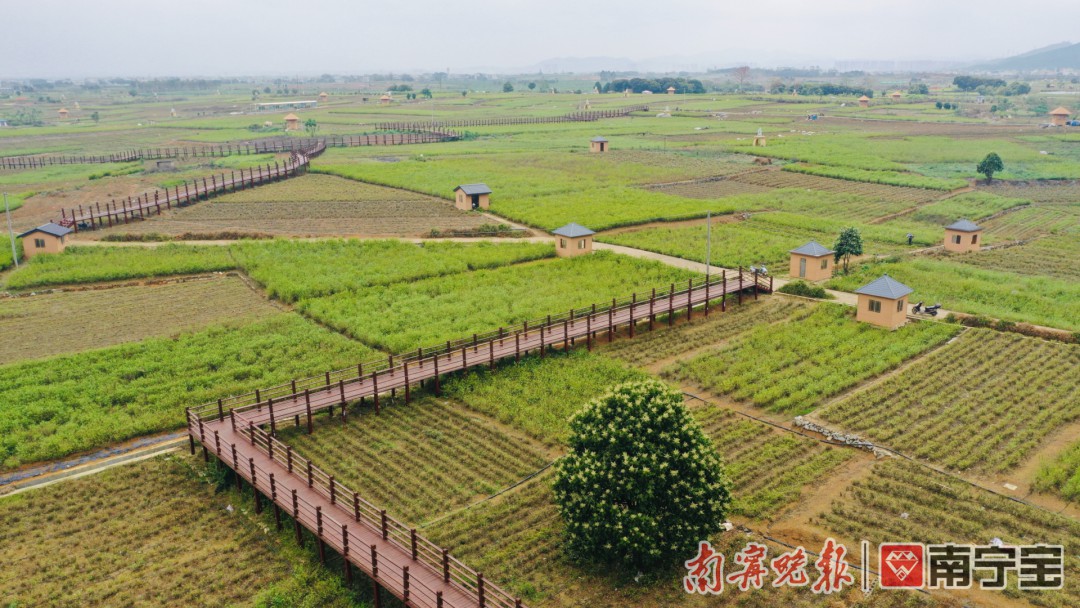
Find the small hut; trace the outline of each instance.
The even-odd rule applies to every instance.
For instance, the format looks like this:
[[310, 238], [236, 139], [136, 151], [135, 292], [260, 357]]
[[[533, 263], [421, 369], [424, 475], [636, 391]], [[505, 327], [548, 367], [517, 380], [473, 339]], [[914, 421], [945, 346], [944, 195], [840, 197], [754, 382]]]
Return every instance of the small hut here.
[[901, 101], [900, 100], [903, 94], [899, 91], [894, 91], [891, 95], [891, 99], [895, 102]]
[[318, 101], [323, 102], [329, 101], [328, 100], [328, 93], [324, 92], [320, 92], [318, 96]]
[[285, 131], [297, 131], [301, 129], [300, 118], [293, 113], [288, 113], [284, 118], [284, 125]]
[[590, 140], [590, 153], [600, 153], [607, 152], [609, 148], [607, 139], [601, 136], [597, 136]]
[[455, 194], [455, 207], [461, 210], [490, 209], [490, 202], [489, 198], [492, 191], [486, 184], [480, 183], [474, 184], [465, 184], [457, 186], [454, 190]]
[[60, 118], [61, 120], [66, 119], [67, 119], [69, 115], [69, 111], [65, 108], [62, 108], [58, 110], [59, 119]]
[[973, 251], [978, 251], [981, 249], [980, 234], [983, 228], [965, 218], [945, 227], [945, 234], [944, 247], [946, 251], [962, 253]]
[[1051, 124], [1055, 126], [1065, 126], [1070, 116], [1070, 112], [1067, 108], [1059, 107], [1050, 112], [1051, 120]]
[[830, 278], [833, 273], [833, 257], [834, 251], [826, 248], [813, 240], [804, 245], [790, 251], [790, 276], [812, 281], [816, 281]]
[[390, 95], [389, 94], [385, 94], [380, 97], [379, 102], [379, 103], [384, 105], [389, 104], [391, 103], [392, 99]]
[[673, 86], [669, 86], [666, 90], [667, 94], [670, 95], [674, 95], [676, 92], [676, 88]]
[[905, 324], [907, 319], [907, 296], [914, 291], [909, 287], [897, 281], [886, 274], [855, 291], [857, 295], [857, 320], [891, 329], [895, 329]]
[[593, 250], [593, 239], [594, 231], [575, 223], [571, 223], [552, 231], [556, 238], [556, 252], [558, 257], [575, 257], [581, 255], [590, 254]]
[[863, 108], [869, 107], [870, 98], [865, 95], [862, 95], [858, 100], [860, 107], [865, 107]]
[[72, 230], [51, 222], [18, 235], [23, 241], [24, 258], [28, 259], [40, 254], [51, 253], [59, 253], [63, 251], [66, 245], [65, 238]]

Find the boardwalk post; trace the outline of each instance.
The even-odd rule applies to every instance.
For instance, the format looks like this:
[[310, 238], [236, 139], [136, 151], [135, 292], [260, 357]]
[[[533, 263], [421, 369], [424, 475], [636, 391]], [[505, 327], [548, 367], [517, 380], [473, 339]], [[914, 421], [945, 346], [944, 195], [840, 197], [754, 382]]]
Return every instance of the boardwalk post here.
[[223, 421], [224, 417], [223, 406], [223, 401], [222, 399], [218, 399], [217, 403], [218, 407], [219, 422]]
[[341, 416], [343, 424], [347, 422], [347, 402], [345, 394], [344, 384], [344, 380], [342, 378], [339, 382], [339, 390], [341, 402]]
[[495, 370], [494, 343], [494, 340], [489, 340], [488, 345], [489, 343], [489, 369], [493, 371]]
[[409, 567], [404, 565], [403, 570], [403, 600], [408, 607], [410, 601], [409, 578]]
[[209, 457], [207, 449], [205, 435], [205, 431], [203, 423], [201, 418], [202, 417], [198, 418], [199, 436], [200, 445], [202, 446], [202, 450], [204, 462], [209, 463]]
[[753, 274], [753, 285], [754, 301], [758, 300], [758, 281], [759, 273], [756, 269]]
[[442, 548], [442, 563], [443, 577], [444, 583], [450, 583], [450, 573], [449, 550], [446, 548]]
[[273, 407], [273, 399], [271, 396], [268, 400], [268, 406], [270, 421], [271, 437], [276, 436], [276, 426]]
[[403, 361], [403, 368], [405, 387], [405, 403], [409, 404], [411, 399], [410, 386], [408, 372], [408, 360]]
[[186, 408], [185, 412], [186, 412], [188, 434], [189, 438], [189, 448], [191, 456], [195, 455], [195, 445], [194, 436], [192, 432], [191, 425], [191, 413], [190, 408]]
[[256, 514], [261, 514], [262, 510], [261, 497], [257, 485], [256, 471], [253, 457], [249, 457], [249, 464], [251, 477], [251, 481], [253, 493], [253, 498], [255, 505], [255, 510]]
[[613, 340], [614, 332], [614, 325], [613, 316], [614, 310], [616, 306], [616, 300], [614, 297], [608, 311], [608, 341], [610, 344]]
[[436, 396], [441, 395], [440, 379], [438, 365], [438, 354], [436, 353], [432, 358], [433, 363], [434, 367], [434, 378], [435, 392]]
[[276, 527], [278, 531], [282, 531], [281, 511], [280, 507], [277, 503], [277, 497], [275, 477], [271, 472], [269, 478], [270, 480], [271, 496], [270, 496], [272, 504], [274, 508], [274, 512]]
[[709, 314], [709, 307], [710, 289], [711, 281], [707, 276], [705, 286], [705, 300], [704, 313], [707, 318]]
[[540, 331], [540, 354], [541, 358], [545, 357], [545, 326], [541, 324]]
[[238, 492], [242, 490], [242, 479], [240, 474], [240, 470], [238, 462], [238, 456], [235, 444], [234, 442], [231, 446], [233, 464], [234, 478], [236, 483], [236, 487]]
[[674, 289], [674, 283], [670, 284], [669, 292], [668, 323], [669, 327], [673, 325], [674, 319], [674, 308], [673, 304], [675, 287]]
[[742, 302], [743, 280], [743, 273], [742, 268], [740, 265], [738, 270], [739, 274], [739, 285], [737, 297], [738, 297], [738, 302], [741, 306]]
[[722, 285], [721, 310], [721, 312], [726, 312], [726, 268], [722, 272], [722, 277], [721, 281]]
[[323, 531], [322, 510], [321, 506], [316, 506], [317, 534], [317, 538], [319, 558], [322, 565], [326, 565], [326, 557], [325, 544], [323, 538]]
[[479, 608], [484, 608], [486, 605], [485, 593], [484, 580], [483, 573], [477, 572], [477, 582], [478, 604]]
[[418, 537], [417, 532], [415, 528], [410, 530], [411, 552], [411, 556], [414, 561], [418, 559]]
[[515, 331], [515, 362], [520, 362], [520, 333]]
[[632, 295], [630, 307], [629, 337], [632, 339], [634, 337], [636, 322], [634, 315], [634, 311], [636, 303], [636, 290]]
[[295, 534], [298, 545], [303, 546], [302, 528], [299, 517], [299, 511], [297, 491], [295, 488], [291, 490], [292, 499], [293, 515]]
[[654, 286], [651, 292], [649, 307], [649, 330], [652, 331], [654, 330], [655, 318], [655, 310], [656, 290]]
[[286, 449], [287, 469], [289, 473], [293, 473], [293, 454], [291, 445], [287, 445]]
[[388, 517], [385, 509], [380, 511], [381, 521], [381, 527], [383, 541], [388, 539]]
[[220, 461], [221, 455], [220, 440], [219, 431], [215, 429], [214, 434], [215, 450], [215, 454]]
[[306, 460], [307, 485], [309, 489], [313, 488], [313, 466], [311, 460]]
[[310, 397], [310, 389], [305, 388], [304, 394], [305, 396], [307, 431], [309, 435], [313, 433], [313, 427], [311, 406]]
[[688, 281], [687, 302], [687, 321], [690, 321], [692, 318], [692, 310], [693, 304], [692, 300], [693, 292], [693, 280], [691, 277]]
[[592, 348], [592, 329], [591, 327], [592, 315], [586, 315], [586, 322], [587, 336], [586, 334], [587, 342], [587, 350], [591, 352]]
[[[370, 544], [370, 553], [372, 568], [372, 578], [377, 581], [378, 577], [378, 570], [377, 549], [375, 544]], [[376, 605], [378, 606], [380, 602], [378, 598], [379, 594], [379, 589], [377, 583], [375, 587], [376, 597]]]
[[251, 444], [253, 447], [255, 444], [255, 427], [253, 421], [249, 421], [249, 426], [248, 430]]
[[380, 413], [379, 393], [377, 381], [377, 372], [372, 372], [371, 376], [373, 388], [373, 398], [376, 414]]
[[359, 495], [357, 492], [353, 492], [353, 502], [354, 518], [356, 522], [360, 522], [361, 517], [360, 512], [359, 499]]
[[443, 591], [436, 591], [436, 608], [444, 608]]

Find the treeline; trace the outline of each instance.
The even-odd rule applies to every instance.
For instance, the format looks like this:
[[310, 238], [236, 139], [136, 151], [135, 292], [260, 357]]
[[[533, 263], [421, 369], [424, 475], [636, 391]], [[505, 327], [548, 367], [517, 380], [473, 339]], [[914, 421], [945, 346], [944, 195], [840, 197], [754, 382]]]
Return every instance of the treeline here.
[[873, 90], [868, 88], [828, 83], [805, 83], [788, 85], [778, 82], [770, 86], [769, 92], [775, 94], [792, 93], [809, 96], [831, 96], [835, 95], [844, 96], [866, 96], [872, 98], [874, 94]]
[[676, 93], [683, 94], [706, 93], [705, 86], [699, 79], [673, 78], [646, 79], [642, 78], [616, 79], [604, 84], [602, 88], [602, 93], [621, 93], [628, 89], [634, 93], [641, 93], [646, 90], [656, 93], [665, 93], [669, 87], [674, 87]]
[[1006, 83], [1006, 80], [995, 78], [982, 78], [970, 76], [958, 76], [953, 79], [953, 84], [962, 91], [975, 91], [981, 94], [989, 94], [1009, 96], [1029, 94], [1031, 90], [1030, 84], [1019, 82]]

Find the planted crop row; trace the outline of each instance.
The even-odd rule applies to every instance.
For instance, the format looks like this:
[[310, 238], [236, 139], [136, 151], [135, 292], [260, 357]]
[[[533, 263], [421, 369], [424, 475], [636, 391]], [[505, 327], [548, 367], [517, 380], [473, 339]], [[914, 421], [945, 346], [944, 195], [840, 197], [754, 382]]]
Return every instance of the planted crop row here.
[[470, 503], [480, 496], [488, 496], [539, 469], [548, 461], [536, 445], [504, 433], [491, 421], [456, 404], [429, 397], [406, 405], [384, 405], [380, 414], [364, 414], [350, 417], [347, 424], [327, 420], [311, 435], [296, 433], [284, 439], [306, 457], [311, 458], [339, 481], [405, 521], [417, 523], [438, 517]]
[[[825, 169], [798, 165], [786, 165], [782, 171], [771, 171], [747, 173], [730, 178], [738, 182], [773, 188], [799, 188], [860, 196], [873, 201], [889, 201], [899, 203], [906, 203], [908, 207], [935, 200], [941, 196], [941, 192], [925, 187], [903, 187], [903, 185], [886, 185], [875, 183], [865, 183], [865, 180], [838, 179], [816, 172], [811, 169]], [[906, 207], [902, 205], [897, 210]]]
[[444, 205], [448, 205], [447, 201], [426, 196], [405, 190], [380, 186], [329, 175], [309, 174], [300, 177], [270, 184], [258, 188], [239, 191], [214, 199], [214, 203], [267, 203], [271, 202], [290, 203], [335, 202], [417, 202], [421, 201], [438, 202]]
[[483, 242], [473, 243], [435, 242], [416, 244], [393, 240], [338, 240], [311, 242], [283, 240], [242, 242], [232, 246], [232, 252], [241, 267], [251, 276], [265, 286], [270, 295], [289, 302], [372, 286], [439, 276], [486, 268], [491, 268], [554, 256], [554, 249], [549, 243], [501, 243]]
[[600, 352], [636, 366], [646, 366], [670, 359], [698, 348], [714, 345], [742, 333], [757, 325], [765, 325], [785, 319], [808, 306], [800, 301], [786, 298], [770, 298], [757, 302], [748, 301], [741, 305], [731, 304], [724, 313], [719, 313], [716, 305], [708, 321], [701, 317], [693, 323], [681, 324], [670, 328], [662, 324], [651, 332], [642, 332], [633, 340], [620, 340], [604, 346]]
[[301, 300], [298, 305], [304, 313], [367, 344], [393, 352], [403, 352], [536, 319], [542, 316], [628, 296], [633, 291], [643, 293], [648, 289], [673, 283], [681, 285], [697, 274], [650, 261], [599, 252], [592, 255], [568, 259], [550, 260], [445, 276]]
[[1033, 182], [1021, 185], [1011, 184], [1009, 182], [997, 181], [988, 186], [981, 185], [979, 190], [986, 190], [1002, 196], [1023, 198], [1037, 202], [1073, 204], [1080, 202], [1080, 182], [1071, 180], [1069, 181], [1055, 181]]
[[665, 376], [683, 382], [691, 382], [715, 393], [726, 394], [737, 400], [749, 400], [764, 409], [802, 414], [810, 411], [824, 399], [866, 379], [894, 368], [913, 356], [946, 340], [957, 332], [957, 328], [939, 324], [923, 323], [910, 324], [894, 332], [854, 321], [852, 312], [845, 306], [821, 304], [808, 314], [800, 314], [780, 326], [758, 326], [743, 337], [714, 351], [674, 365], [665, 370]]
[[793, 164], [785, 166], [783, 170], [810, 175], [821, 176], [843, 180], [901, 187], [947, 191], [965, 187], [968, 183], [962, 179], [946, 179], [935, 177], [930, 177], [907, 171], [871, 170], [853, 167], [845, 167], [822, 165]]
[[287, 538], [267, 533], [273, 522], [254, 517], [245, 504], [250, 497], [219, 491], [211, 481], [174, 457], [162, 457], [100, 472], [92, 476], [0, 499], [0, 518], [6, 523], [0, 531], [0, 594], [6, 606], [189, 606], [272, 605], [275, 598], [291, 598], [289, 605], [315, 605], [339, 608], [357, 607], [337, 576], [319, 568], [313, 553], [298, 548]]
[[985, 330], [969, 330], [956, 340], [916, 365], [866, 390], [854, 394], [820, 412], [823, 419], [912, 456], [937, 462], [954, 469], [999, 472], [1013, 468], [1034, 451], [1045, 437], [1080, 416], [1080, 380], [1074, 372], [1080, 367], [1080, 346]]
[[1041, 465], [1032, 486], [1041, 491], [1053, 491], [1058, 493], [1067, 500], [1076, 501], [1080, 500], [1080, 442], [1075, 443], [1053, 460], [1049, 462], [1045, 462]]
[[1009, 272], [1030, 276], [1039, 275], [1076, 282], [1080, 280], [1080, 265], [1076, 264], [1080, 257], [1080, 234], [1064, 234], [1062, 235], [1038, 239], [1020, 246], [997, 249], [959, 257], [958, 261], [976, 267]]
[[342, 368], [371, 358], [372, 350], [291, 314], [280, 314], [265, 320], [236, 326], [220, 326], [170, 339], [158, 338], [71, 355], [0, 366], [0, 468], [11, 468], [30, 462], [59, 457], [106, 444], [183, 426], [185, 407], [331, 369]]
[[[908, 462], [892, 459], [878, 464], [868, 479], [855, 482], [829, 510], [816, 518], [816, 522], [844, 538], [854, 540], [866, 539], [875, 544], [883, 542], [960, 543], [986, 544], [993, 538], [1000, 538], [1007, 544], [1064, 544], [1066, 565], [1064, 590], [1020, 593], [1024, 599], [1038, 606], [1052, 607], [1080, 605], [1080, 587], [1068, 583], [1080, 575], [1080, 522], [998, 496]], [[1014, 571], [1010, 576], [1011, 587], [1015, 590], [1016, 576]]]
[[921, 258], [897, 262], [858, 265], [850, 275], [836, 276], [825, 285], [830, 288], [848, 291], [853, 291], [886, 273], [916, 290], [910, 300], [942, 304], [945, 309], [988, 316], [1011, 321], [1032, 323], [1076, 331], [1080, 329], [1080, 284], [1070, 281], [978, 268], [960, 261]]
[[170, 244], [156, 247], [100, 247], [78, 246], [68, 247], [62, 254], [37, 256], [7, 277], [7, 287], [14, 289], [25, 289], [44, 286], [125, 280], [138, 278], [223, 271], [235, 268], [236, 264], [230, 257], [226, 248], [213, 246], [190, 246]]
[[1026, 239], [1061, 231], [1075, 230], [1080, 223], [1080, 206], [1056, 206], [1036, 205], [1031, 207], [1006, 214], [987, 222], [985, 226], [987, 235], [999, 236], [999, 240]]
[[910, 216], [910, 219], [943, 226], [950, 224], [960, 219], [968, 219], [974, 221], [978, 221], [1007, 209], [1028, 204], [1028, 200], [1013, 198], [1007, 198], [982, 192], [969, 192], [923, 206]]
[[30, 297], [0, 299], [0, 360], [9, 363], [23, 359], [38, 358], [105, 347], [155, 336], [168, 336], [222, 322], [266, 317], [279, 312], [236, 277], [217, 277], [212, 279], [148, 286], [136, 286], [42, 294]]

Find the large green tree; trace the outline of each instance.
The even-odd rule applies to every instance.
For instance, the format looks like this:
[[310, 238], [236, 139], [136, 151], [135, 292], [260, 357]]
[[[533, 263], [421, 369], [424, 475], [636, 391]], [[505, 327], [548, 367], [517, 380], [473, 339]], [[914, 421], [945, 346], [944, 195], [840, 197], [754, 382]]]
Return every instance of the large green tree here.
[[992, 182], [993, 175], [1004, 170], [1003, 161], [997, 153], [991, 152], [977, 165], [977, 173], [985, 175], [988, 184]]
[[682, 394], [657, 380], [644, 380], [621, 385], [589, 403], [570, 420], [570, 453], [558, 462], [554, 487], [555, 499], [566, 526], [570, 550], [575, 557], [638, 569], [651, 569], [691, 558], [699, 542], [720, 530], [731, 501], [729, 485], [716, 450], [683, 404]]
[[839, 263], [842, 259], [844, 274], [848, 272], [849, 261], [852, 256], [858, 256], [863, 254], [863, 242], [859, 230], [853, 226], [842, 230], [837, 239], [833, 247], [834, 251], [834, 262]]

